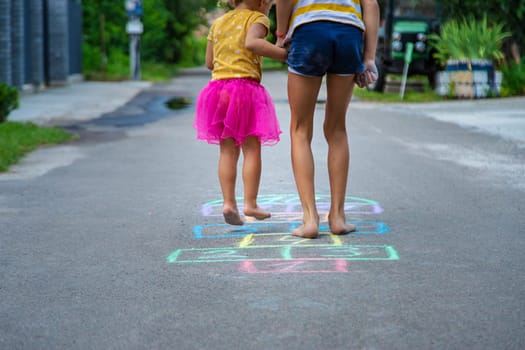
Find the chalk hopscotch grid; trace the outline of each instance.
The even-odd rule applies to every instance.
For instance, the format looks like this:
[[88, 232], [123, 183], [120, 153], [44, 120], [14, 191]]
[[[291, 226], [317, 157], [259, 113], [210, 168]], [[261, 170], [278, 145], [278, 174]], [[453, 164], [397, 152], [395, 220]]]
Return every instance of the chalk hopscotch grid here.
[[[259, 198], [260, 206], [272, 212], [272, 219], [261, 222], [247, 221], [244, 226], [236, 228], [226, 224], [207, 224], [193, 226], [193, 234], [196, 239], [212, 239], [241, 238], [238, 245], [234, 247], [177, 249], [167, 257], [168, 263], [175, 264], [204, 263], [227, 263], [236, 262], [240, 263], [239, 271], [246, 273], [299, 273], [348, 272], [349, 261], [393, 261], [399, 259], [398, 252], [390, 245], [348, 245], [338, 236], [331, 234], [327, 223], [321, 222], [319, 239], [313, 240], [291, 236], [289, 232], [300, 225], [300, 202], [297, 195], [266, 195]], [[383, 210], [377, 202], [363, 198], [346, 196], [345, 210], [347, 214], [356, 216], [381, 214]], [[350, 221], [357, 226], [357, 231], [350, 234], [385, 234], [391, 230], [384, 222], [366, 221]], [[215, 200], [202, 205], [201, 213], [207, 217], [221, 216], [222, 200]], [[329, 195], [316, 195], [320, 216], [325, 217], [329, 208]], [[329, 240], [328, 244], [321, 241], [326, 236]], [[237, 199], [242, 203], [242, 196]]]

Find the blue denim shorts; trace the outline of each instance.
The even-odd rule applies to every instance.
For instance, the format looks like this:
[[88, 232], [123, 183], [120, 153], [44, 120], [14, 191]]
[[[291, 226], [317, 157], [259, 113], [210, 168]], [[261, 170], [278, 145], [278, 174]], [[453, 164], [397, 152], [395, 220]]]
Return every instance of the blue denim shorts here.
[[348, 75], [361, 73], [364, 69], [362, 59], [363, 37], [363, 32], [358, 28], [351, 25], [334, 22], [322, 21], [317, 21], [304, 24], [295, 29], [290, 44], [287, 62], [289, 71], [293, 73], [305, 76], [322, 76], [327, 73], [341, 75]]

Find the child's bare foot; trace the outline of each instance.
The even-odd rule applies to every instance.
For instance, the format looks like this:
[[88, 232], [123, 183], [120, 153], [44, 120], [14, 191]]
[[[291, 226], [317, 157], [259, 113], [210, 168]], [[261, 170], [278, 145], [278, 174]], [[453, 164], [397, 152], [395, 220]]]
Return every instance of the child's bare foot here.
[[332, 233], [336, 235], [341, 235], [348, 234], [348, 233], [356, 231], [356, 227], [354, 224], [346, 223], [344, 219], [340, 220], [329, 220], [329, 226]]
[[240, 226], [244, 224], [244, 223], [241, 219], [239, 214], [237, 210], [230, 208], [223, 208], [223, 215], [225, 222], [231, 225], [236, 225]]
[[296, 236], [306, 238], [311, 238], [309, 239], [317, 238], [319, 233], [319, 229], [317, 224], [304, 224], [291, 231], [293, 236]]
[[258, 220], [263, 220], [271, 217], [271, 213], [264, 210], [259, 207], [251, 208], [244, 207], [244, 215], [254, 217]]

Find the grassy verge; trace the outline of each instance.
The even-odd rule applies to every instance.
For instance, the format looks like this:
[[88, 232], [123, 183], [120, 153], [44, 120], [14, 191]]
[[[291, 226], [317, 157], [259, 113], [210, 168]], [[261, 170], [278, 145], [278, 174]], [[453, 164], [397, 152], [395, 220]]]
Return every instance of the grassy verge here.
[[[141, 80], [155, 82], [165, 82], [170, 80], [177, 72], [179, 68], [173, 65], [161, 64], [158, 63], [144, 62], [141, 68]], [[128, 66], [112, 66], [106, 71], [85, 71], [84, 76], [86, 80], [101, 81], [124, 81], [130, 79], [130, 74]]]
[[[155, 82], [166, 82], [176, 76], [177, 72], [185, 68], [194, 67], [190, 65], [179, 65], [162, 63], [148, 62], [143, 62], [141, 68], [141, 80]], [[83, 72], [85, 79], [97, 81], [124, 81], [130, 79], [129, 64], [126, 62], [119, 62], [108, 65], [108, 66], [106, 71], [92, 70], [86, 70]], [[263, 58], [263, 70], [275, 70], [286, 69], [285, 64], [277, 61], [266, 58]]]
[[[365, 88], [354, 88], [354, 96], [362, 100], [379, 102], [392, 103], [400, 102], [407, 103], [413, 103], [434, 102], [447, 100], [447, 98], [442, 96], [437, 95], [429, 85], [426, 77], [416, 75], [408, 78], [407, 85], [403, 99], [401, 99], [399, 91], [391, 92], [387, 92], [379, 93], [381, 92], [370, 91]], [[390, 74], [388, 77], [389, 81], [400, 85], [402, 79], [401, 75]], [[419, 86], [418, 90], [423, 90], [421, 91], [416, 91], [410, 87], [410, 84], [415, 84]]]
[[390, 103], [400, 102], [407, 103], [415, 103], [443, 101], [447, 98], [438, 95], [434, 92], [430, 90], [426, 90], [422, 92], [412, 91], [405, 91], [404, 97], [405, 98], [401, 99], [399, 92], [387, 92], [381, 93], [379, 92], [369, 91], [363, 88], [354, 88], [354, 96], [362, 100], [369, 101], [381, 102]]
[[43, 145], [49, 145], [62, 143], [75, 138], [75, 136], [61, 129], [49, 127], [40, 127], [32, 123], [8, 122], [0, 123], [0, 172], [4, 172], [8, 170], [9, 166], [15, 164], [28, 153]]

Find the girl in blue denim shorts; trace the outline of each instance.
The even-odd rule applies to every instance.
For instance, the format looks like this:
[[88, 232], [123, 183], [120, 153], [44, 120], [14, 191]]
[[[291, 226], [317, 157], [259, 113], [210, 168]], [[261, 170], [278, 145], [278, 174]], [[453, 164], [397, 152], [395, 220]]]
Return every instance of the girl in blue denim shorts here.
[[291, 140], [292, 167], [303, 211], [303, 224], [292, 231], [293, 235], [314, 239], [318, 236], [320, 219], [316, 206], [314, 180], [314, 161], [311, 147], [314, 112], [322, 80], [326, 76], [327, 96], [323, 131], [328, 144], [328, 167], [331, 197], [331, 204], [327, 219], [332, 233], [340, 235], [355, 231], [356, 226], [346, 221], [344, 210], [349, 163], [349, 148], [346, 127], [346, 114], [353, 92], [354, 84], [362, 87], [376, 80], [375, 54], [377, 42], [379, 22], [379, 8], [376, 0], [276, 0], [277, 20], [277, 46], [288, 46], [288, 96], [291, 114], [290, 130]]

